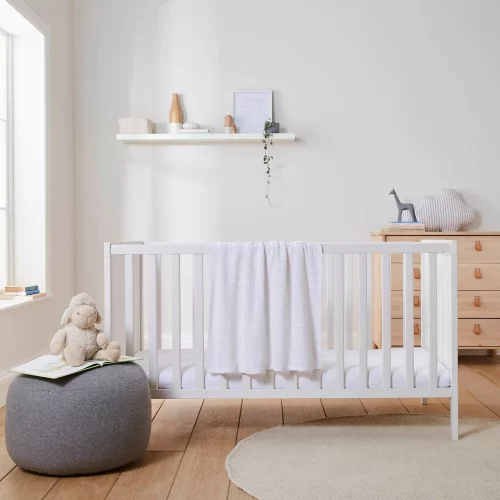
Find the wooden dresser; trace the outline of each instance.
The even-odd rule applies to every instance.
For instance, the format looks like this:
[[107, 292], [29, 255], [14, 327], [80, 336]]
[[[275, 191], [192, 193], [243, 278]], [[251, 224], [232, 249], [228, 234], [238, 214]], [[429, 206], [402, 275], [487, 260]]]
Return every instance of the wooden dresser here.
[[[428, 239], [449, 239], [458, 241], [458, 339], [459, 349], [500, 349], [500, 233], [484, 232], [418, 232], [395, 232], [377, 232], [371, 234], [372, 241], [386, 241], [397, 242], [418, 241]], [[392, 346], [401, 346], [403, 338], [403, 300], [402, 255], [394, 255], [391, 262], [392, 322]], [[381, 347], [381, 291], [380, 275], [374, 260], [373, 283], [373, 342], [377, 347]], [[415, 345], [420, 345], [420, 255], [414, 255], [414, 304], [415, 322], [414, 327]]]

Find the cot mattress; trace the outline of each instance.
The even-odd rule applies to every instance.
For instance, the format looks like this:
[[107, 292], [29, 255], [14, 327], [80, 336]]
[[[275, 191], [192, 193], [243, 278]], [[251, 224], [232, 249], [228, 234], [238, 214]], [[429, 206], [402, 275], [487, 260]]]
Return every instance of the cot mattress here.
[[[427, 388], [429, 383], [429, 355], [427, 351], [421, 348], [414, 348], [414, 379], [416, 388]], [[393, 388], [406, 388], [405, 353], [403, 348], [391, 348], [391, 375]], [[350, 389], [359, 389], [359, 352], [355, 350], [346, 350], [344, 358], [344, 366], [345, 388]], [[322, 371], [321, 376], [323, 389], [335, 389], [337, 381], [336, 358], [335, 350], [323, 350], [322, 357]], [[382, 349], [368, 351], [367, 355], [368, 379], [369, 388], [382, 388]], [[195, 389], [195, 358], [193, 349], [182, 349], [181, 354], [182, 389]], [[159, 384], [159, 389], [172, 389], [172, 350], [167, 350], [158, 350]], [[275, 377], [275, 389], [289, 389], [295, 382], [295, 374], [276, 372]], [[298, 389], [305, 389], [317, 387], [317, 379], [309, 372], [298, 372]], [[445, 366], [438, 362], [437, 373], [439, 388], [446, 388], [451, 386], [451, 379], [450, 372]], [[272, 387], [269, 374], [252, 375], [252, 389], [264, 389]], [[205, 364], [205, 388], [211, 390], [217, 390], [221, 387], [218, 375], [207, 373]], [[227, 375], [229, 389], [241, 389], [243, 384], [241, 375]], [[147, 373], [148, 365], [148, 351], [143, 351], [136, 355], [145, 358], [139, 361]]]

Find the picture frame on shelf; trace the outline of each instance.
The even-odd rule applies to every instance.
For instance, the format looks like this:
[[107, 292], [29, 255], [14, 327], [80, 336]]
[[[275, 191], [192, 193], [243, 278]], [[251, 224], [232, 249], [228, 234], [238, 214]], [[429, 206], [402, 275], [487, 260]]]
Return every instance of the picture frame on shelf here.
[[233, 97], [233, 118], [239, 133], [263, 133], [264, 129], [264, 125], [266, 121], [272, 121], [273, 117], [273, 92], [268, 90], [262, 90], [260, 91], [235, 91]]

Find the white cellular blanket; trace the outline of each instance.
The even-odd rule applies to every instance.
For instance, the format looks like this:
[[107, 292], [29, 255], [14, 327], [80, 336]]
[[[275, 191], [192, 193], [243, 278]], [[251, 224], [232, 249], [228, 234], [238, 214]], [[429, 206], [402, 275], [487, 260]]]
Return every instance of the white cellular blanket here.
[[244, 243], [214, 243], [209, 246], [209, 270], [210, 306], [208, 352], [208, 372], [221, 374], [234, 373], [258, 374], [270, 370], [283, 372], [290, 371], [308, 371], [319, 369], [321, 364], [321, 326], [322, 248], [320, 244], [300, 242], [248, 242]]

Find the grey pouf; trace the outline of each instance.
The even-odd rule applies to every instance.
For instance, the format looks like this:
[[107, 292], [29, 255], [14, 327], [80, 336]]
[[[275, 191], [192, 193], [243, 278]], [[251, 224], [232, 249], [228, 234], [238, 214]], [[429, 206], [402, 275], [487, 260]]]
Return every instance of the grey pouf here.
[[16, 377], [10, 386], [7, 397], [5, 434], [7, 449], [13, 461], [23, 469], [44, 474], [61, 475], [90, 474], [114, 469], [139, 459], [144, 453], [148, 445], [151, 431], [151, 399], [149, 385], [144, 370], [133, 362], [105, 366], [54, 381], [22, 375]]

